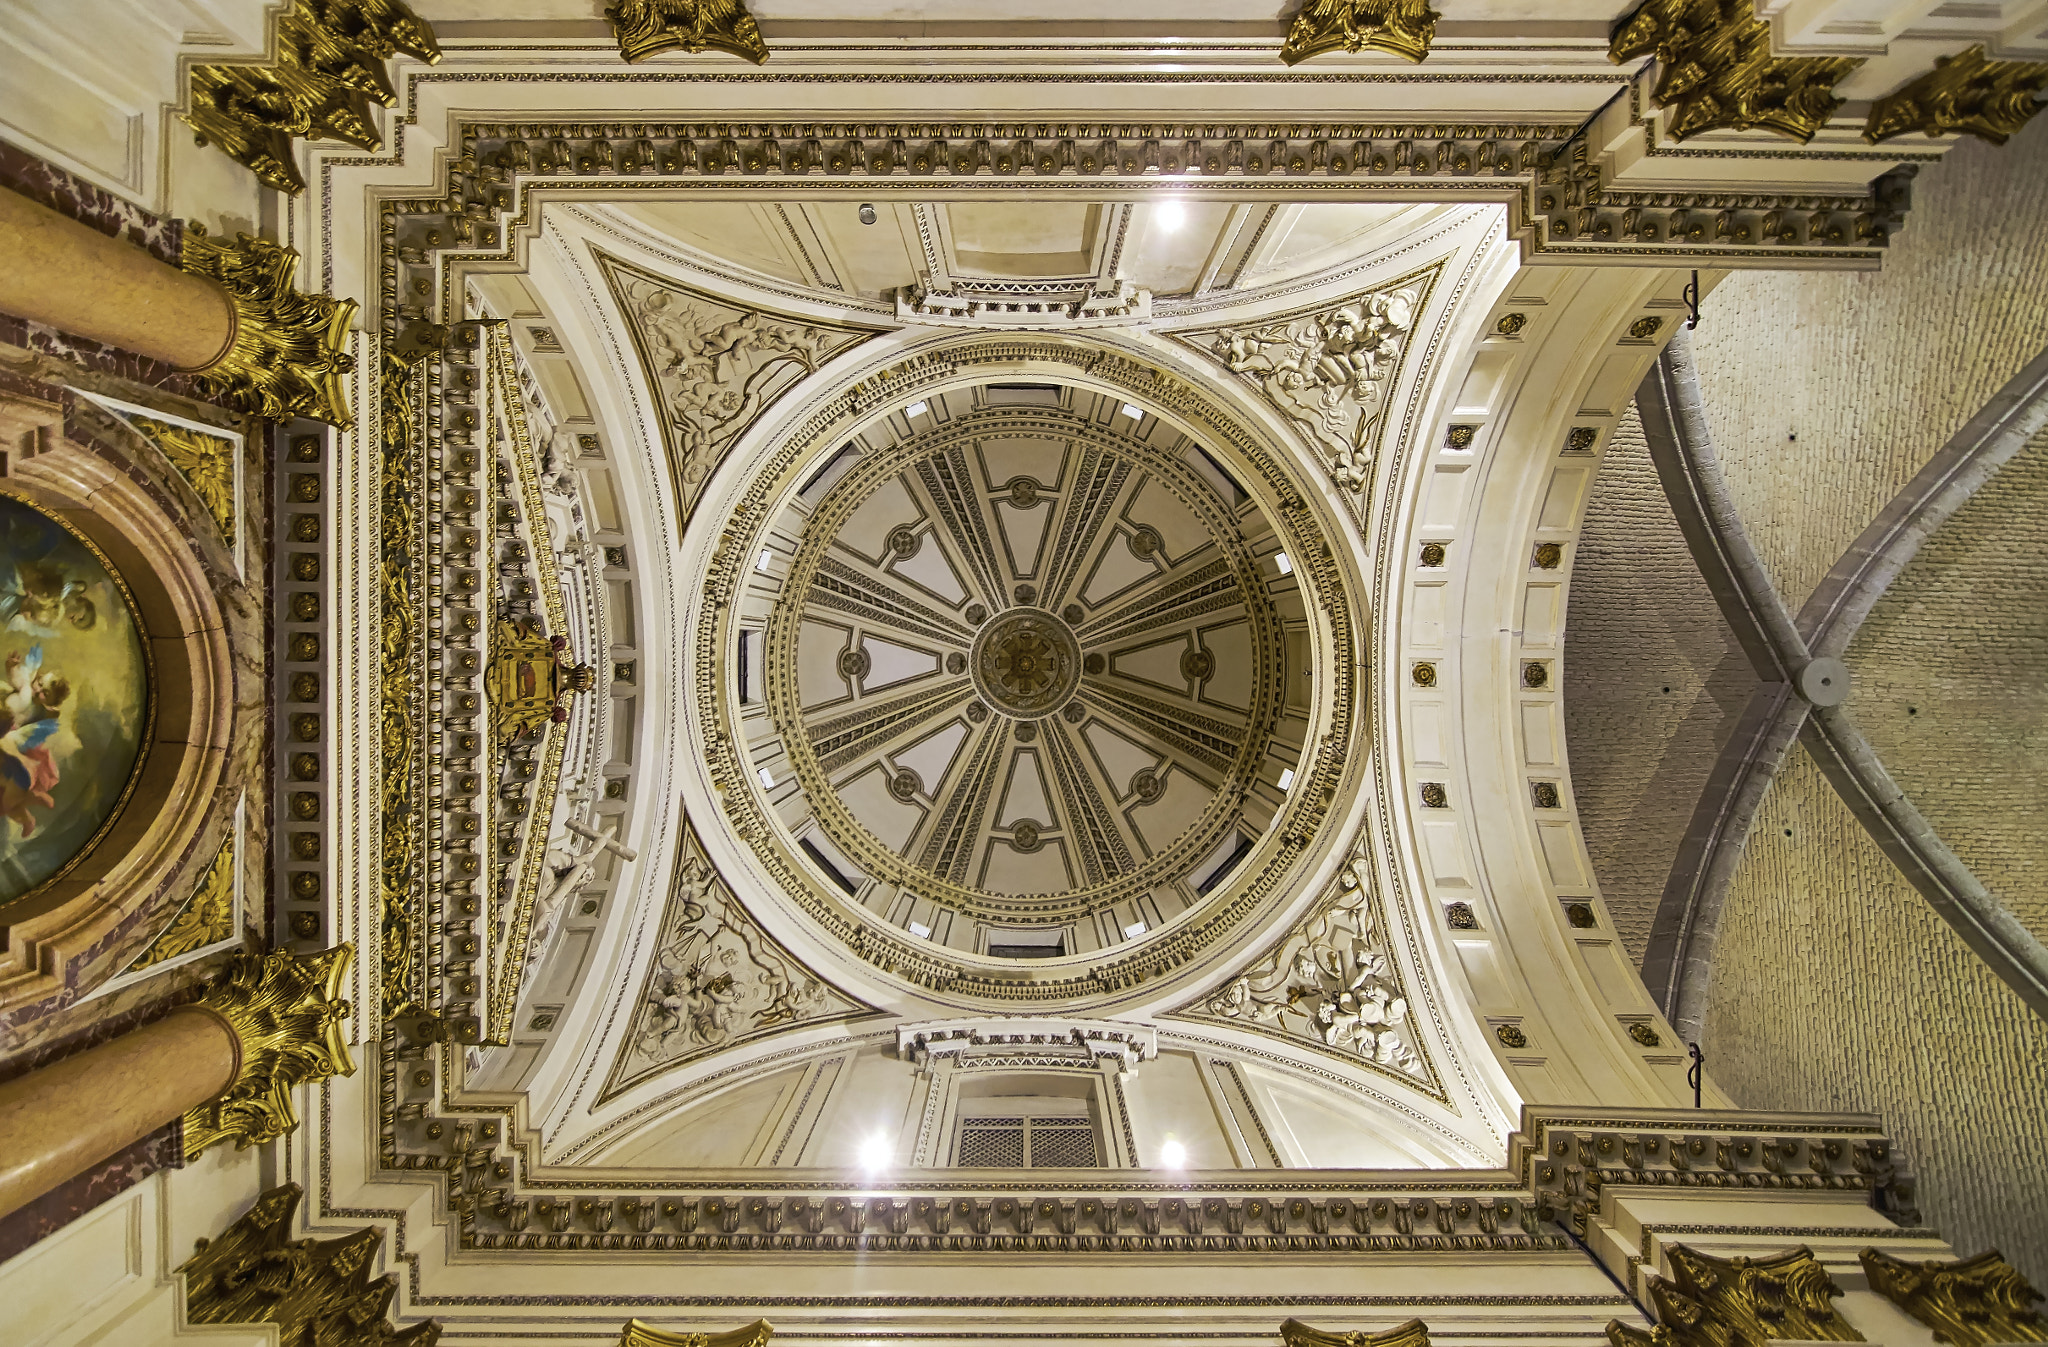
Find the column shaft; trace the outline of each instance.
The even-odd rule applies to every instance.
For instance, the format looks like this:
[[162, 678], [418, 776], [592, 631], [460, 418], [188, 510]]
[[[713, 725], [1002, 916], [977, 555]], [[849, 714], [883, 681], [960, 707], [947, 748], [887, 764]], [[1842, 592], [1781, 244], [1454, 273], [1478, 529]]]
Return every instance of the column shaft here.
[[221, 1095], [235, 1082], [241, 1063], [241, 1045], [229, 1022], [211, 1010], [189, 1006], [102, 1045], [0, 1085], [0, 1216], [5, 1216], [173, 1120]]
[[14, 191], [0, 190], [0, 310], [187, 370], [201, 370], [219, 361], [231, 349], [237, 321], [235, 307], [227, 292], [212, 280], [178, 270], [136, 246], [68, 218]]

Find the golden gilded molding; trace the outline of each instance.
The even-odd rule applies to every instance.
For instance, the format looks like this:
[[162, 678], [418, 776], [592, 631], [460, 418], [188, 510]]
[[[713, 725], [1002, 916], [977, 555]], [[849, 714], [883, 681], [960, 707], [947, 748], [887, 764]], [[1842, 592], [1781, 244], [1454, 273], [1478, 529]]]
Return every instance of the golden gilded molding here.
[[419, 709], [422, 655], [418, 648], [417, 573], [424, 548], [419, 497], [423, 485], [416, 409], [424, 397], [422, 372], [385, 354], [380, 376], [380, 570], [381, 612], [380, 677], [381, 817], [379, 978], [386, 1017], [421, 1007], [422, 921], [415, 893], [422, 864], [420, 755], [425, 751]]
[[213, 280], [228, 293], [236, 317], [228, 351], [212, 364], [189, 373], [203, 390], [236, 410], [270, 419], [307, 417], [340, 426], [350, 424], [345, 378], [355, 367], [347, 348], [356, 301], [300, 293], [291, 282], [300, 257], [294, 250], [243, 233], [233, 245], [213, 240], [195, 223], [187, 223], [180, 261], [184, 271]]
[[189, 111], [181, 115], [201, 145], [211, 143], [255, 173], [268, 187], [296, 195], [306, 187], [294, 161], [292, 137], [338, 139], [370, 152], [382, 148], [368, 104], [394, 105], [397, 97], [384, 62], [401, 52], [431, 64], [441, 57], [433, 31], [400, 0], [299, 0], [278, 18], [274, 64], [202, 64], [189, 71]]
[[1391, 1329], [1375, 1333], [1363, 1331], [1334, 1332], [1317, 1328], [1290, 1317], [1280, 1326], [1280, 1335], [1286, 1347], [1431, 1347], [1427, 1325], [1419, 1319], [1412, 1319]]
[[1609, 59], [1618, 63], [1653, 54], [1660, 67], [1652, 98], [1665, 112], [1665, 128], [1675, 141], [1716, 129], [1767, 129], [1806, 143], [1844, 101], [1834, 96], [1832, 86], [1864, 62], [1857, 57], [1779, 57], [1772, 54], [1770, 24], [1756, 18], [1749, 0], [1648, 0], [1613, 33]]
[[695, 54], [710, 50], [723, 51], [758, 64], [765, 63], [770, 53], [742, 0], [620, 0], [605, 10], [625, 60], [633, 64], [665, 51], [680, 50]]
[[1937, 58], [1933, 69], [1893, 93], [1873, 103], [1862, 137], [1873, 144], [1918, 130], [1931, 137], [1960, 133], [1973, 135], [2001, 146], [2044, 106], [2032, 96], [2048, 84], [2048, 62], [1992, 61], [1981, 44], [1953, 56]]
[[127, 418], [150, 439], [192, 487], [216, 525], [225, 544], [232, 549], [237, 540], [236, 463], [237, 446], [234, 440], [138, 415]]
[[178, 1269], [185, 1277], [185, 1317], [187, 1324], [270, 1324], [278, 1326], [283, 1343], [318, 1343], [322, 1347], [432, 1347], [442, 1331], [433, 1319], [400, 1331], [386, 1321], [398, 1282], [388, 1273], [373, 1280], [367, 1275], [382, 1242], [382, 1231], [372, 1225], [340, 1238], [291, 1240], [287, 1236], [303, 1191], [294, 1183], [269, 1189], [217, 1239], [199, 1241], [198, 1252]]
[[132, 972], [151, 967], [224, 940], [234, 935], [234, 894], [237, 857], [236, 836], [231, 828], [213, 862], [180, 912], [125, 972]]
[[773, 1327], [767, 1320], [759, 1320], [740, 1328], [721, 1333], [671, 1333], [656, 1328], [635, 1317], [625, 1324], [618, 1347], [765, 1347], [773, 1335]]
[[1905, 1313], [1934, 1331], [1936, 1340], [1952, 1347], [1985, 1347], [1993, 1343], [2048, 1342], [2048, 1323], [2031, 1305], [2044, 1297], [1994, 1249], [1956, 1262], [1907, 1262], [1871, 1247], [1858, 1254], [1871, 1288], [1888, 1298]]
[[1423, 0], [1307, 0], [1290, 26], [1279, 58], [1291, 66], [1318, 55], [1340, 50], [1355, 53], [1369, 49], [1384, 51], [1418, 63], [1426, 59], [1439, 15]]
[[349, 1003], [340, 996], [353, 958], [353, 946], [344, 944], [310, 955], [237, 953], [230, 961], [221, 980], [208, 989], [200, 1004], [227, 1022], [240, 1041], [239, 1072], [223, 1096], [184, 1115], [184, 1154], [195, 1157], [222, 1140], [235, 1139], [238, 1149], [283, 1135], [299, 1125], [291, 1094], [296, 1085], [354, 1073], [355, 1066], [344, 1036]]
[[1804, 1244], [1772, 1257], [1720, 1259], [1674, 1243], [1667, 1255], [1676, 1279], [1649, 1278], [1649, 1294], [1660, 1321], [1648, 1331], [1610, 1320], [1606, 1332], [1613, 1347], [1763, 1347], [1773, 1339], [1862, 1342], [1862, 1335], [1835, 1312], [1830, 1300], [1842, 1292]]

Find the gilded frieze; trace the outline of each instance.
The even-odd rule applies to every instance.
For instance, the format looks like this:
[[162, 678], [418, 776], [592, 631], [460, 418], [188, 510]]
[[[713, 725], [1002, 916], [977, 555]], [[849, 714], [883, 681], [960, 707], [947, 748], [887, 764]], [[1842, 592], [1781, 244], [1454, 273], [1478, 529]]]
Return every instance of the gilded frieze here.
[[1936, 1340], [1950, 1347], [1990, 1347], [1993, 1343], [2048, 1342], [2048, 1322], [2032, 1305], [2043, 1297], [1995, 1248], [1967, 1259], [1950, 1262], [1900, 1260], [1873, 1247], [1858, 1254], [1871, 1287], [1935, 1333]]
[[1658, 78], [1652, 96], [1665, 115], [1665, 129], [1678, 141], [1712, 130], [1762, 128], [1806, 143], [1844, 101], [1833, 94], [1833, 85], [1864, 63], [1857, 57], [1786, 57], [1772, 54], [1770, 24], [1757, 18], [1749, 0], [1649, 0], [1614, 31], [1609, 57], [1617, 63], [1653, 55], [1658, 63]]
[[385, 1016], [425, 1009], [424, 836], [422, 825], [427, 750], [424, 699], [425, 652], [420, 605], [425, 543], [422, 498], [425, 486], [419, 425], [424, 403], [425, 367], [406, 365], [386, 353], [381, 366], [379, 405], [380, 663], [379, 694], [380, 794], [380, 959], [378, 971]]
[[1440, 15], [1423, 0], [1307, 0], [1291, 23], [1280, 56], [1289, 66], [1327, 52], [1381, 50], [1418, 63], [1426, 58]]
[[743, 0], [617, 0], [604, 10], [625, 60], [634, 64], [666, 51], [683, 51], [695, 54], [710, 50], [725, 52], [761, 65], [770, 53]]
[[615, 301], [625, 315], [645, 377], [656, 396], [683, 517], [690, 517], [705, 481], [746, 427], [791, 385], [835, 355], [872, 335], [873, 331], [808, 320], [792, 320], [726, 303], [605, 257], [602, 264]]
[[1995, 61], [1990, 59], [1981, 43], [1955, 55], [1937, 58], [1932, 70], [1872, 104], [1863, 138], [1874, 144], [1919, 130], [1930, 137], [1967, 133], [2001, 146], [2044, 106], [2034, 95], [2048, 84], [2048, 62]]
[[610, 1097], [658, 1073], [776, 1032], [807, 1024], [835, 1022], [874, 1012], [836, 989], [770, 938], [712, 867], [692, 827], [685, 820], [681, 853], [661, 922], [659, 944], [637, 1000], [630, 1028], [612, 1068], [603, 1098]]
[[1390, 393], [1398, 379], [1420, 314], [1442, 270], [1440, 262], [1336, 306], [1248, 326], [1175, 334], [1216, 358], [1250, 383], [1315, 446], [1336, 485], [1356, 494], [1369, 484]]
[[213, 143], [275, 190], [295, 194], [305, 189], [291, 141], [295, 137], [337, 139], [371, 152], [381, 147], [369, 103], [392, 107], [397, 98], [384, 62], [401, 52], [431, 64], [441, 56], [432, 29], [399, 0], [296, 0], [276, 21], [276, 61], [271, 64], [200, 64], [190, 70], [189, 110], [181, 115], [203, 143]]
[[1373, 880], [1370, 858], [1361, 850], [1353, 853], [1334, 886], [1280, 941], [1266, 950], [1250, 968], [1221, 987], [1175, 1012], [1176, 1017], [1247, 1027], [1287, 1041], [1304, 1042], [1439, 1096], [1442, 1090], [1410, 1015], [1410, 1002], [1385, 929], [1383, 905]]

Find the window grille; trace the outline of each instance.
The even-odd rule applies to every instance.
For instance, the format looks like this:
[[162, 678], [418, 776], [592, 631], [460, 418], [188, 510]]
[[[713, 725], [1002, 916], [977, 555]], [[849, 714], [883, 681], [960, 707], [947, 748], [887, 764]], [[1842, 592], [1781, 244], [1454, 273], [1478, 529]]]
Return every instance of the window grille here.
[[1085, 1118], [1061, 1117], [1057, 1118], [970, 1118], [961, 1122], [955, 1163], [964, 1167], [1021, 1168], [1100, 1168], [1092, 1121]]

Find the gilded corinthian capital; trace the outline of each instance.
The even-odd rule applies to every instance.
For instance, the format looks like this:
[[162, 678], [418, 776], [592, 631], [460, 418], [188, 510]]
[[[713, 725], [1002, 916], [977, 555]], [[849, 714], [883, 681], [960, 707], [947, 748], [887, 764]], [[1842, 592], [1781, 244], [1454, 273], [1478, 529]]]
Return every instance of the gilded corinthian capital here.
[[1831, 1300], [1842, 1293], [1805, 1245], [1769, 1257], [1720, 1259], [1674, 1243], [1668, 1254], [1675, 1280], [1651, 1277], [1648, 1290], [1659, 1321], [1649, 1332], [1611, 1321], [1606, 1330], [1613, 1347], [1764, 1347], [1773, 1339], [1862, 1342], [1862, 1335], [1834, 1311]]
[[1952, 1347], [1984, 1347], [1992, 1343], [2048, 1342], [2048, 1323], [2031, 1305], [2044, 1297], [1994, 1249], [1971, 1258], [1948, 1263], [1934, 1261], [1907, 1262], [1873, 1248], [1864, 1249], [1859, 1256], [1871, 1288], [1889, 1299], [1908, 1315], [1933, 1330], [1938, 1340]]
[[200, 1004], [227, 1022], [239, 1042], [239, 1069], [232, 1085], [219, 1099], [188, 1112], [183, 1119], [185, 1155], [193, 1158], [220, 1141], [234, 1139], [239, 1149], [283, 1135], [299, 1125], [291, 1091], [301, 1084], [354, 1073], [354, 1062], [342, 1034], [350, 1003], [340, 996], [353, 956], [352, 946], [344, 944], [312, 955], [239, 953], [231, 960], [222, 979], [208, 990]]
[[1280, 55], [1283, 62], [1293, 65], [1314, 56], [1339, 50], [1355, 53], [1367, 49], [1382, 50], [1418, 63], [1427, 56], [1439, 15], [1422, 0], [1306, 0], [1291, 25]]
[[385, 62], [401, 52], [431, 64], [441, 56], [433, 31], [400, 0], [300, 0], [278, 18], [275, 63], [268, 65], [204, 64], [190, 72], [188, 111], [183, 116], [202, 144], [212, 142], [276, 190], [296, 194], [306, 186], [293, 159], [292, 137], [337, 139], [370, 151], [381, 147], [368, 104], [393, 105], [397, 98]]
[[681, 50], [695, 54], [708, 50], [723, 51], [761, 65], [770, 53], [742, 0], [621, 0], [605, 9], [626, 62], [638, 62], [663, 51]]
[[2033, 96], [2048, 83], [2048, 62], [1990, 61], [1982, 44], [1954, 56], [1937, 58], [1934, 69], [1873, 104], [1863, 135], [1872, 144], [1918, 130], [1931, 136], [1966, 133], [2001, 146], [2044, 106]]
[[346, 350], [356, 302], [300, 293], [291, 282], [299, 254], [274, 243], [243, 233], [233, 245], [210, 239], [198, 225], [187, 223], [180, 261], [184, 271], [210, 278], [227, 291], [235, 310], [235, 330], [226, 354], [192, 376], [210, 394], [221, 398], [237, 410], [271, 419], [300, 416], [342, 425], [350, 421], [344, 377], [354, 368], [354, 358]]
[[1808, 142], [1843, 101], [1832, 94], [1833, 85], [1863, 63], [1863, 58], [1773, 56], [1769, 24], [1756, 18], [1750, 0], [1648, 0], [1613, 32], [1609, 58], [1616, 63], [1654, 54], [1659, 68], [1652, 97], [1666, 115], [1666, 130], [1678, 141], [1709, 130], [1762, 128]]

